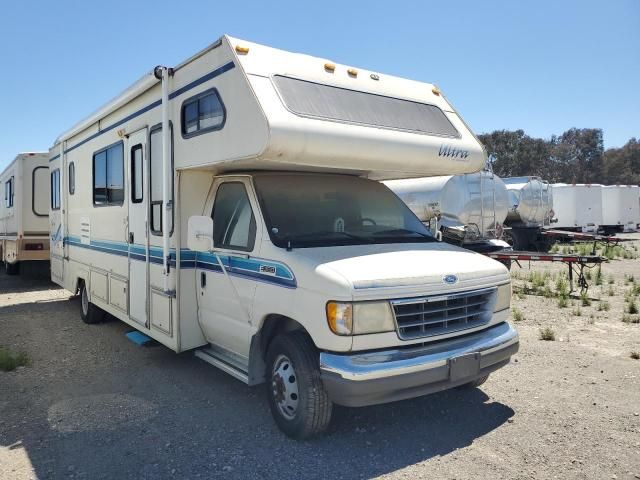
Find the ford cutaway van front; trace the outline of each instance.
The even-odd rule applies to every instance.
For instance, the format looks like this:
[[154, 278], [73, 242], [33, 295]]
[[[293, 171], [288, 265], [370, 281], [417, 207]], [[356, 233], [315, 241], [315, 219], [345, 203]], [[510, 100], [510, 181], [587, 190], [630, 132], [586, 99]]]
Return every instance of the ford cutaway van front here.
[[[508, 271], [502, 264], [479, 254], [437, 241], [401, 200], [381, 183], [353, 176], [311, 173], [255, 173], [250, 176], [266, 233], [260, 248], [260, 257], [281, 261], [296, 278], [296, 301], [256, 294], [256, 315], [271, 309], [283, 312], [299, 325], [300, 335], [307, 336], [309, 352], [321, 383], [313, 386], [325, 390], [329, 401], [346, 406], [362, 406], [404, 399], [459, 386], [476, 386], [484, 382], [490, 373], [507, 364], [518, 348], [518, 334], [508, 323], [511, 289]], [[303, 401], [302, 371], [307, 369], [282, 351], [277, 355], [267, 355], [266, 377], [276, 420], [280, 411], [285, 426], [294, 420]]]

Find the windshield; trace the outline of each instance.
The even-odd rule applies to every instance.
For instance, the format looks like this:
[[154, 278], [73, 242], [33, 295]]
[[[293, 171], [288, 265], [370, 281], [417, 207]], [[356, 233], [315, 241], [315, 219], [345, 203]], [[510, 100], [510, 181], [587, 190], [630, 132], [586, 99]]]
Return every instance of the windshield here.
[[436, 241], [426, 228], [399, 198], [381, 183], [356, 177], [319, 174], [260, 174], [255, 176], [254, 182], [271, 240], [277, 246], [294, 248], [328, 246], [391, 243], [422, 242]]

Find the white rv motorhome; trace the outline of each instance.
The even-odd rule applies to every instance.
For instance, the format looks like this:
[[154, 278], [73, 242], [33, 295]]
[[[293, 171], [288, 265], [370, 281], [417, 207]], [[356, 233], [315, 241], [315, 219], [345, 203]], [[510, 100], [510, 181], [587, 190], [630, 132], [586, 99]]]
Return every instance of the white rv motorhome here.
[[408, 398], [462, 385], [479, 385], [518, 350], [518, 335], [508, 323], [511, 281], [505, 266], [483, 256], [436, 241], [412, 212], [379, 179], [478, 172], [486, 160], [479, 142], [436, 86], [341, 65], [322, 59], [286, 52], [225, 36], [175, 68], [158, 67], [124, 93], [58, 138], [49, 154], [54, 195], [51, 207], [52, 279], [72, 292], [79, 292], [82, 319], [94, 324], [107, 312], [177, 352], [194, 349], [199, 357], [252, 386], [265, 382], [270, 408], [280, 429], [297, 439], [325, 430], [334, 404], [361, 406]]
[[31, 261], [49, 261], [49, 255], [49, 187], [48, 156], [46, 152], [19, 153], [0, 175], [0, 186], [3, 190], [3, 197], [0, 206], [0, 260], [4, 265], [8, 274], [18, 274], [20, 262]]

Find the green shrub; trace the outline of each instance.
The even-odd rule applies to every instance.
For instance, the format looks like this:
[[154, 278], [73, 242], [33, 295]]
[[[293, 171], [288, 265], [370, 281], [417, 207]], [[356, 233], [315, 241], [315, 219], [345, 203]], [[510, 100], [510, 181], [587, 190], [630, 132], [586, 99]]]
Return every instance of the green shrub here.
[[21, 366], [25, 366], [30, 364], [30, 360], [26, 353], [22, 352], [15, 354], [4, 348], [0, 348], [0, 370], [7, 371], [11, 371]]
[[560, 295], [558, 299], [558, 307], [561, 308], [565, 308], [567, 307], [569, 303], [568, 299], [566, 295]]
[[602, 276], [601, 267], [600, 264], [596, 270], [595, 284], [599, 286], [600, 285], [602, 285]]
[[544, 329], [540, 329], [539, 334], [539, 338], [540, 340], [549, 341], [555, 341], [555, 332], [549, 327], [545, 327]]
[[515, 322], [519, 322], [523, 320], [524, 320], [524, 316], [520, 310], [514, 307], [513, 309], [512, 307], [512, 312], [513, 318]]
[[585, 294], [581, 294], [581, 302], [582, 306], [586, 307], [591, 305], [591, 301], [587, 295]]
[[610, 306], [609, 302], [601, 300], [598, 304], [598, 311], [608, 311], [610, 310]]

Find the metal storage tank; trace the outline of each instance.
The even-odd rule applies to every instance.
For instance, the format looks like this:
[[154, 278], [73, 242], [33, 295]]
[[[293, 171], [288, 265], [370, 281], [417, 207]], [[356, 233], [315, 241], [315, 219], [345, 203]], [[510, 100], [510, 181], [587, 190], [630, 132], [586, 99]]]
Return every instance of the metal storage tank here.
[[596, 232], [602, 223], [602, 186], [594, 184], [568, 184], [558, 183], [552, 185], [554, 200], [554, 210], [557, 223], [553, 226], [556, 228], [587, 232]]
[[629, 185], [612, 185], [610, 186], [602, 186], [602, 227], [607, 233], [636, 231], [638, 223], [640, 223], [640, 187]]
[[538, 227], [549, 226], [554, 214], [553, 205], [554, 205], [552, 189], [548, 182], [545, 182], [538, 177], [512, 177], [503, 179], [509, 194], [509, 200], [510, 206], [507, 217], [507, 224], [515, 224], [526, 227]]
[[428, 222], [440, 212], [440, 224], [447, 227], [477, 227], [475, 234], [482, 238], [499, 238], [509, 207], [507, 190], [503, 180], [491, 172], [483, 171], [477, 173], [461, 175], [395, 180], [383, 182], [403, 200], [422, 222]]

